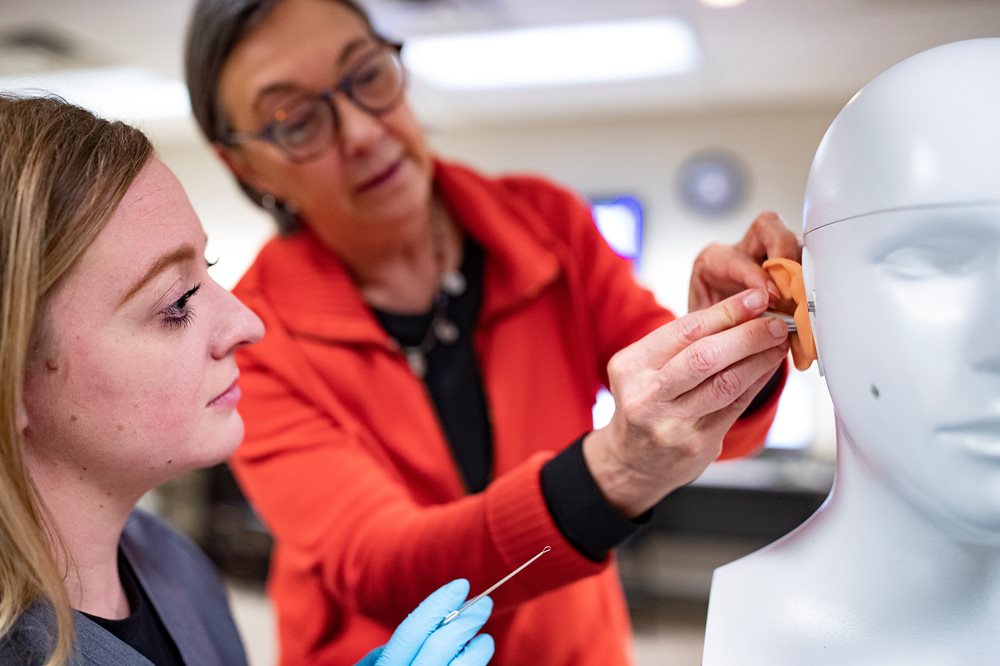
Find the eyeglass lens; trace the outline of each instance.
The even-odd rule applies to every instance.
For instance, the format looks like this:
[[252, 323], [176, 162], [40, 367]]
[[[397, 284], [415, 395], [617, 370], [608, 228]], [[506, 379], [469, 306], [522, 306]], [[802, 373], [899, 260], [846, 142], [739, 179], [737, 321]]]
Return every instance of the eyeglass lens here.
[[[271, 132], [274, 141], [293, 157], [304, 158], [320, 152], [328, 146], [338, 121], [334, 104], [328, 95], [301, 99], [277, 113]], [[386, 112], [398, 101], [403, 85], [403, 71], [397, 55], [391, 48], [380, 48], [346, 76], [335, 90], [340, 90], [362, 109], [376, 115]]]

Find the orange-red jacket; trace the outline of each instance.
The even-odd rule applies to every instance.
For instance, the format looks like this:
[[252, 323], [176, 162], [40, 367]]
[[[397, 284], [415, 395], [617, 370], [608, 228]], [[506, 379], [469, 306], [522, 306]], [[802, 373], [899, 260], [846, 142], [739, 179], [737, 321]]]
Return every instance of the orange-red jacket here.
[[[547, 511], [540, 484], [540, 467], [559, 449], [590, 429], [595, 391], [606, 381], [605, 366], [614, 352], [674, 318], [633, 280], [631, 266], [605, 245], [584, 202], [545, 181], [529, 177], [485, 178], [460, 166], [438, 162], [434, 184], [463, 229], [485, 248], [484, 291], [475, 338], [493, 429], [493, 480], [483, 493], [468, 495], [425, 389], [372, 315], [339, 259], [307, 231], [269, 242], [234, 292], [261, 316], [268, 330], [262, 342], [239, 352], [246, 438], [234, 459], [234, 468], [248, 496], [276, 538], [269, 588], [278, 614], [282, 664], [350, 664], [387, 639], [396, 625], [431, 591], [455, 577], [469, 578], [473, 592], [481, 591], [550, 544], [553, 550], [494, 593], [495, 611], [486, 629], [496, 638], [498, 664], [612, 666], [628, 662], [630, 631], [622, 590], [611, 558], [597, 564], [583, 557], [564, 539]], [[726, 439], [725, 455], [744, 455], [762, 442], [777, 406], [776, 399], [734, 427]]]

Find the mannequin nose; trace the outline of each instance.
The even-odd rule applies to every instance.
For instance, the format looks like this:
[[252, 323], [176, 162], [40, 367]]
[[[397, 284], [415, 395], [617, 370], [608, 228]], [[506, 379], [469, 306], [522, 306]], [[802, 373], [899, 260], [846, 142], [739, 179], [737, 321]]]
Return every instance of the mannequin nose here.
[[992, 280], [984, 283], [970, 324], [968, 338], [966, 342], [967, 356], [974, 371], [1000, 377], [1000, 304], [996, 295], [1000, 292], [1000, 259], [992, 271]]

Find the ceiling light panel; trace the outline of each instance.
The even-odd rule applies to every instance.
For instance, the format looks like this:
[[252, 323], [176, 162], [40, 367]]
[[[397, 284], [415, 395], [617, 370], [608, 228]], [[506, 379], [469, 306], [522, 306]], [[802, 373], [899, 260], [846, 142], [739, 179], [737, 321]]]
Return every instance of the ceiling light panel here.
[[406, 41], [403, 52], [404, 64], [413, 75], [438, 88], [457, 90], [509, 89], [580, 84], [612, 83], [682, 74], [691, 71], [697, 64], [699, 53], [695, 36], [687, 24], [671, 18], [653, 18], [645, 20], [568, 25], [485, 32], [416, 37]]

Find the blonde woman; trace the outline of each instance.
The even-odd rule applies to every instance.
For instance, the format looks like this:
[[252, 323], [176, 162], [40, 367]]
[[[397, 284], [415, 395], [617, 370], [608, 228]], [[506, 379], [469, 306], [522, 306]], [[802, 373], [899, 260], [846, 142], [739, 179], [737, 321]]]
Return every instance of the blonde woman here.
[[[149, 141], [133, 127], [101, 120], [83, 110], [54, 99], [0, 97], [0, 433], [0, 664], [246, 664], [246, 659], [217, 573], [195, 547], [155, 518], [134, 508], [141, 495], [179, 473], [224, 460], [241, 441], [244, 426], [235, 408], [240, 397], [234, 351], [261, 338], [262, 322], [209, 276], [204, 258], [205, 234], [176, 179], [154, 155]], [[489, 636], [472, 637], [489, 616], [491, 602], [476, 605], [454, 622], [438, 630], [441, 617], [465, 601], [469, 583], [457, 580], [429, 597], [397, 631], [388, 645], [373, 652], [365, 662], [387, 666], [412, 663], [480, 665], [488, 661], [493, 649]]]

